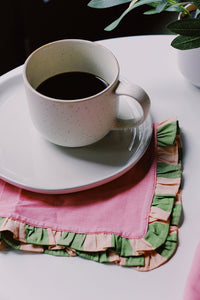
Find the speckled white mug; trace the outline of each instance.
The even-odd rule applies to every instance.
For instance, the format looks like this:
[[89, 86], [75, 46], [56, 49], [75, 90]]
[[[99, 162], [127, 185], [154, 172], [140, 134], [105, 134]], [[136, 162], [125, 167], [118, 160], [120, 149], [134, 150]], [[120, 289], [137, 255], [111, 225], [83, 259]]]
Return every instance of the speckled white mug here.
[[[31, 117], [34, 124], [42, 136], [53, 143], [63, 146], [74, 147], [78, 147], [91, 144], [101, 139], [112, 129], [128, 128], [137, 126], [145, 120], [148, 114], [150, 105], [149, 97], [143, 89], [133, 84], [119, 81], [119, 65], [117, 60], [113, 54], [106, 48], [94, 42], [84, 40], [72, 39], [57, 41], [47, 44], [33, 52], [27, 59], [24, 65], [23, 74], [24, 83]], [[109, 85], [104, 90], [97, 94], [87, 98], [72, 100], [61, 100], [48, 97], [36, 91], [36, 89], [44, 80], [57, 74], [74, 71], [91, 73], [104, 79]], [[142, 113], [140, 117], [136, 119], [123, 120], [116, 118], [118, 108], [117, 101], [119, 95], [125, 95], [129, 96], [138, 102], [142, 109]], [[78, 85], [73, 88], [78, 89]]]

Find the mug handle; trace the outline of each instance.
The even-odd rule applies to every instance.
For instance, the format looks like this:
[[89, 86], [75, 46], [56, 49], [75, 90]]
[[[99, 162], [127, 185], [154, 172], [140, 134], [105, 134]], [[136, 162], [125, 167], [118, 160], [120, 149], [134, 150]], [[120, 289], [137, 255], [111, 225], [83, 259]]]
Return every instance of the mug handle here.
[[142, 112], [142, 116], [132, 119], [124, 119], [117, 117], [115, 121], [113, 129], [121, 129], [137, 127], [138, 126], [144, 122], [149, 112], [150, 108], [150, 101], [149, 97], [145, 91], [139, 86], [135, 84], [123, 81], [119, 81], [119, 83], [116, 89], [115, 90], [115, 94], [120, 95], [124, 95], [129, 97], [138, 102], [141, 108]]

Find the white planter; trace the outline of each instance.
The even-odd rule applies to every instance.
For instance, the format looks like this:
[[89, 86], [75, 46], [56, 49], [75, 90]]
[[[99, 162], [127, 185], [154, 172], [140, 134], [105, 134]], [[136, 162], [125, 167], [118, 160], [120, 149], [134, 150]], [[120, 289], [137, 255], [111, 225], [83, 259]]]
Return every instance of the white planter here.
[[182, 50], [178, 50], [177, 57], [178, 55], [178, 65], [181, 72], [184, 77], [194, 85], [198, 87], [200, 87], [200, 48], [194, 48], [196, 49]]
[[[194, 48], [196, 49], [182, 50], [177, 50], [178, 61], [178, 65], [181, 72], [184, 77], [195, 86], [200, 87], [200, 48]], [[196, 9], [196, 6], [193, 4], [189, 4], [184, 7], [191, 12]], [[178, 19], [184, 18], [185, 14], [184, 13], [180, 13], [178, 17]]]

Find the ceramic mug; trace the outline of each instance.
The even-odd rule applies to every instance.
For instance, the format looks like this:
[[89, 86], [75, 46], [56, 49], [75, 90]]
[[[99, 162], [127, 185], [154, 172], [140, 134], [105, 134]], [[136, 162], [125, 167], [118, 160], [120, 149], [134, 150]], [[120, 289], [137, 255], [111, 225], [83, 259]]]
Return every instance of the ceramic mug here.
[[[149, 98], [145, 91], [137, 85], [125, 82], [119, 80], [119, 65], [117, 60], [110, 50], [94, 42], [84, 40], [72, 39], [56, 41], [45, 45], [36, 50], [29, 56], [25, 62], [23, 72], [23, 77], [31, 118], [36, 128], [44, 138], [57, 145], [72, 147], [78, 147], [91, 144], [103, 138], [110, 130], [114, 129], [129, 128], [137, 126], [145, 120], [149, 112], [150, 104]], [[36, 90], [39, 85], [48, 78], [64, 72], [85, 72], [93, 74], [102, 78], [108, 83], [108, 86], [100, 92], [86, 98], [71, 100], [57, 99], [46, 96], [40, 93]], [[135, 101], [140, 105], [142, 113], [140, 117], [127, 120], [117, 119], [118, 103], [118, 95], [126, 95]], [[78, 85], [73, 88], [78, 89]]]

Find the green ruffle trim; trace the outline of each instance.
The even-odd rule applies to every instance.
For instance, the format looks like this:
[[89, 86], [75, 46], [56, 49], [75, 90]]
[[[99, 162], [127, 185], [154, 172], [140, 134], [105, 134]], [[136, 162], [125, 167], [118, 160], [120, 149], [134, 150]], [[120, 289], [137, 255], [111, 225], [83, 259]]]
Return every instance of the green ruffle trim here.
[[164, 124], [164, 122], [163, 121], [163, 125], [158, 128], [157, 129], [157, 146], [165, 146], [174, 145], [176, 138], [177, 135], [180, 135], [180, 131], [179, 124], [177, 120], [176, 120], [172, 122], [168, 122]]
[[[177, 230], [181, 215], [182, 207], [180, 198], [181, 172], [181, 145], [179, 135], [180, 131], [177, 120], [171, 119], [159, 124], [157, 130], [157, 148], [161, 147], [167, 153], [169, 146], [177, 148], [177, 158], [175, 163], [168, 162], [160, 157], [158, 151], [157, 174], [157, 180], [155, 193], [152, 202], [147, 233], [142, 239], [129, 239], [113, 234], [95, 234], [89, 236], [95, 241], [101, 240], [100, 247], [96, 242], [96, 249], [85, 247], [88, 235], [69, 232], [61, 232], [55, 243], [53, 243], [49, 236], [49, 229], [36, 227], [17, 221], [9, 219], [9, 222], [15, 222], [15, 227], [21, 223], [24, 227], [24, 232], [23, 237], [17, 236], [16, 232], [6, 228], [6, 223], [9, 218], [0, 218], [0, 239], [2, 247], [6, 245], [18, 250], [33, 251], [59, 256], [78, 256], [98, 262], [103, 263], [117, 263], [123, 266], [138, 268], [138, 270], [145, 271], [151, 270], [166, 262], [174, 253], [178, 244]], [[174, 189], [169, 189], [169, 193], [163, 193], [163, 188], [158, 187], [163, 184], [166, 187], [164, 191], [167, 190], [167, 185], [173, 185]]]

